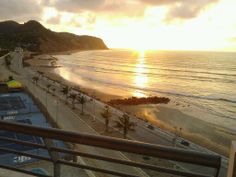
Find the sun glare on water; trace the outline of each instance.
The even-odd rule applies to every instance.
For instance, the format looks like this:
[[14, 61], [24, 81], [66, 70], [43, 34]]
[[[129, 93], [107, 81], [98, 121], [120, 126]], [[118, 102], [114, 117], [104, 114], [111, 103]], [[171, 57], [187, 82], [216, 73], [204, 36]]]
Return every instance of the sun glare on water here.
[[[142, 89], [146, 87], [147, 87], [148, 82], [148, 78], [147, 74], [148, 70], [146, 67], [145, 60], [145, 50], [139, 50], [138, 53], [137, 64], [136, 62], [135, 73], [134, 80], [133, 80], [135, 87]], [[146, 95], [141, 92], [143, 91], [136, 89], [138, 90], [136, 90], [131, 94], [135, 95], [133, 96], [142, 97]]]

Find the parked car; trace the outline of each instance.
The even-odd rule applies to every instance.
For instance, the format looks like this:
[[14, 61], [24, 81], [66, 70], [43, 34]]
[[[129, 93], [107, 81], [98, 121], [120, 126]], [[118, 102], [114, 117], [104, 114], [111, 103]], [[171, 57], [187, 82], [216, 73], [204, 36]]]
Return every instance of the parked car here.
[[191, 144], [189, 142], [185, 140], [181, 140], [181, 142], [180, 143], [185, 146], [189, 146]]

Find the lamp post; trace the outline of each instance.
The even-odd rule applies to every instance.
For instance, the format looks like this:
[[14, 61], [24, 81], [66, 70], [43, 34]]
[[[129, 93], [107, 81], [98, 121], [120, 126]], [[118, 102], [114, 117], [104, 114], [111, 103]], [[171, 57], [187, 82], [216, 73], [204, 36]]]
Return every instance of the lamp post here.
[[48, 119], [48, 110], [47, 103], [48, 101], [47, 96], [50, 91], [50, 89], [51, 85], [49, 84], [45, 86], [47, 87], [46, 91], [46, 119]]
[[173, 139], [173, 146], [176, 147], [177, 145], [177, 140], [181, 137], [181, 133], [182, 129], [180, 126], [179, 130], [175, 125], [174, 129], [175, 127], [175, 135]]
[[92, 97], [90, 100], [93, 105], [93, 121], [95, 121], [95, 95], [93, 90], [93, 93], [91, 97]]
[[57, 98], [55, 101], [54, 99], [54, 103], [56, 107], [55, 117], [56, 119], [56, 125], [58, 122], [58, 112], [59, 102]]
[[94, 112], [93, 121], [95, 121], [95, 99], [93, 99], [93, 106]]

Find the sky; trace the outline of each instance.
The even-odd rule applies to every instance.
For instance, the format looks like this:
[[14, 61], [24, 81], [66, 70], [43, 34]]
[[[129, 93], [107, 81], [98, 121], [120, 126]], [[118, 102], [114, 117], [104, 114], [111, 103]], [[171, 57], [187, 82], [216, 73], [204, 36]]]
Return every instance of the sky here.
[[29, 20], [36, 20], [40, 22], [48, 28], [54, 31], [62, 31], [71, 32], [80, 35], [92, 35], [102, 38], [109, 48], [128, 48], [140, 50], [152, 49], [153, 50], [197, 50], [236, 51], [236, 0], [0, 0], [0, 21], [10, 20], [14, 20], [20, 23], [23, 23]]

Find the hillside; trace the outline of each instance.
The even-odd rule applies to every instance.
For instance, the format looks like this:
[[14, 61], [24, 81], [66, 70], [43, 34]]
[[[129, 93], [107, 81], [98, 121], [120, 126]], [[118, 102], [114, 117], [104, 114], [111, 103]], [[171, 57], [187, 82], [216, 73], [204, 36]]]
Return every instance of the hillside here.
[[6, 21], [4, 22], [0, 22], [0, 48], [9, 49], [13, 49], [17, 46], [20, 46], [30, 51], [43, 52], [56, 52], [81, 49], [82, 50], [105, 49], [107, 49], [107, 47], [101, 39], [96, 37], [88, 36], [79, 36], [74, 34], [68, 33], [60, 33], [54, 32], [46, 28], [37, 21], [29, 21], [23, 24], [18, 23], [13, 21]]

